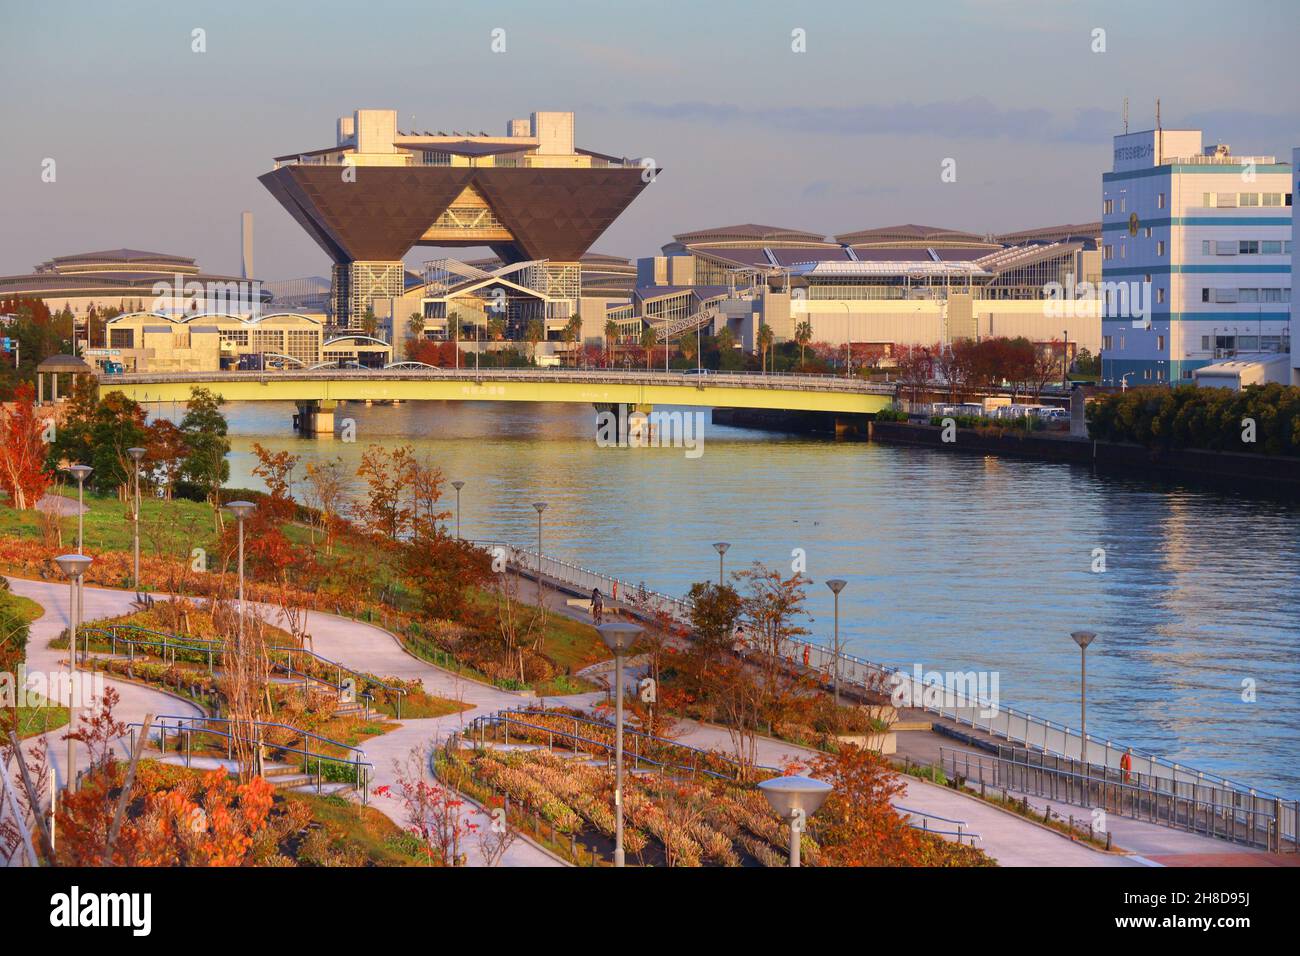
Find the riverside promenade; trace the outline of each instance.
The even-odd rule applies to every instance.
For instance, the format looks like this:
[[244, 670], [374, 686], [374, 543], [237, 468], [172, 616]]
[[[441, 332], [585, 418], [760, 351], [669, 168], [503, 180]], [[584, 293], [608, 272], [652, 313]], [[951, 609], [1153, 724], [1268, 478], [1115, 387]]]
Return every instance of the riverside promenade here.
[[[1180, 859], [1210, 860], [1228, 854], [1233, 864], [1267, 862], [1268, 854], [1237, 850], [1222, 841], [1135, 822], [1116, 843], [1138, 855], [1108, 854], [1091, 849], [1014, 814], [925, 781], [906, 778], [907, 789], [898, 802], [918, 812], [965, 821], [969, 831], [981, 834], [980, 846], [1003, 866], [1104, 866], [1177, 865]], [[413, 750], [421, 755], [478, 716], [521, 705], [525, 698], [440, 668], [410, 655], [393, 634], [379, 627], [336, 615], [311, 611], [307, 623], [317, 651], [350, 667], [385, 676], [421, 681], [426, 691], [471, 705], [467, 711], [439, 718], [395, 720], [399, 727], [362, 745], [375, 770], [374, 786], [392, 786]], [[68, 625], [67, 584], [8, 578], [13, 592], [38, 602], [46, 613], [32, 625], [28, 669], [59, 670], [66, 667], [66, 653], [49, 648], [48, 643]], [[197, 708], [163, 692], [110, 678], [105, 682], [119, 691], [118, 720], [139, 721], [147, 714], [199, 714]], [[89, 587], [85, 589], [86, 620], [130, 613], [136, 595], [130, 592]], [[677, 739], [692, 746], [726, 751], [731, 747], [726, 729], [682, 720]], [[559, 860], [526, 839], [514, 842], [501, 864], [507, 866], [563, 866]], [[758, 743], [761, 763], [778, 766], [792, 759], [807, 760], [815, 752], [776, 739], [761, 737]], [[585, 617], [558, 588], [546, 586], [541, 597], [550, 609], [583, 621]], [[589, 709], [606, 698], [604, 691], [546, 699], [553, 703]], [[405, 826], [397, 801], [378, 798], [371, 803], [400, 825]], [[66, 747], [60, 730], [47, 734], [54, 759], [62, 767]], [[467, 847], [469, 865], [480, 865], [476, 846]], [[486, 827], [486, 816], [474, 810], [467, 818]], [[272, 622], [277, 618], [275, 608], [260, 606]]]

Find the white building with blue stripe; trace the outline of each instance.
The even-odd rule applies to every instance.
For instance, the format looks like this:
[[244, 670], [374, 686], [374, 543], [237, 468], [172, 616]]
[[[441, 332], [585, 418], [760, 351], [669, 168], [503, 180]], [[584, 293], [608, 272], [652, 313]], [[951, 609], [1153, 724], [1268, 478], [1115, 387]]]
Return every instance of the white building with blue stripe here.
[[1103, 174], [1102, 267], [1102, 383], [1129, 386], [1193, 382], [1193, 370], [1239, 353], [1287, 351], [1291, 337], [1292, 214], [1293, 210], [1292, 167], [1269, 156], [1233, 156], [1226, 145], [1202, 146], [1202, 131], [1158, 129], [1115, 136], [1113, 171]]

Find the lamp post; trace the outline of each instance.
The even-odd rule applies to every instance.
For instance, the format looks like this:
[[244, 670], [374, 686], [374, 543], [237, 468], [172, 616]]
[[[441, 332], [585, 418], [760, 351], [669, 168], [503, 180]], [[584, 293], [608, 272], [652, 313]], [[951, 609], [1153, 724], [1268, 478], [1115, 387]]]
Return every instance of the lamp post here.
[[[82, 464], [75, 464], [68, 467], [68, 471], [74, 475], [78, 483], [78, 521], [77, 554], [84, 554], [84, 481], [94, 471], [92, 467]], [[77, 587], [78, 593], [78, 614], [80, 618], [84, 608], [84, 581], [78, 577]]]
[[727, 542], [717, 542], [712, 545], [719, 555], [719, 587], [723, 586], [724, 582], [724, 556], [731, 545]]
[[461, 538], [460, 512], [460, 493], [465, 484], [464, 480], [456, 480], [451, 483], [456, 493], [456, 536], [458, 540]]
[[757, 784], [776, 815], [790, 824], [790, 867], [800, 867], [800, 835], [804, 828], [806, 821], [818, 811], [832, 791], [832, 787], [823, 781], [803, 776], [794, 775], [769, 779]]
[[532, 504], [537, 513], [538, 519], [537, 570], [537, 580], [539, 604], [542, 604], [542, 588], [543, 584], [542, 573], [542, 515], [549, 505], [545, 502], [538, 501]]
[[1081, 671], [1080, 694], [1081, 717], [1080, 722], [1081, 746], [1081, 759], [1086, 771], [1087, 763], [1086, 698], [1086, 650], [1096, 637], [1094, 632], [1081, 630], [1072, 632], [1071, 636], [1078, 645], [1081, 652]]
[[846, 585], [847, 581], [840, 579], [830, 579], [825, 582], [834, 595], [834, 627], [833, 650], [834, 654], [833, 671], [833, 689], [835, 706], [839, 707], [840, 701], [840, 690], [839, 679], [840, 657], [841, 652], [838, 625], [839, 618], [838, 605], [839, 594]]
[[614, 866], [624, 867], [622, 786], [623, 778], [623, 707], [624, 685], [623, 658], [643, 632], [642, 627], [633, 623], [620, 621], [600, 625], [597, 629], [604, 643], [615, 654], [615, 705], [616, 709], [615, 782], [615, 837]]
[[256, 510], [256, 506], [253, 502], [241, 501], [228, 502], [226, 507], [236, 516], [238, 523], [238, 589], [239, 611], [238, 638], [241, 645], [244, 631], [245, 603], [244, 596], [245, 567], [244, 556], [244, 521]]
[[[76, 732], [78, 690], [76, 676], [77, 633], [79, 621], [77, 596], [79, 580], [92, 562], [91, 558], [78, 554], [67, 554], [55, 558], [55, 562], [69, 580], [69, 703], [69, 728], [72, 733]], [[69, 737], [65, 789], [75, 791], [76, 771], [76, 741]]]
[[133, 447], [126, 449], [133, 462], [134, 501], [133, 514], [133, 526], [134, 588], [138, 593], [140, 586], [139, 521], [140, 513], [139, 467], [141, 461], [146, 453], [146, 448]]

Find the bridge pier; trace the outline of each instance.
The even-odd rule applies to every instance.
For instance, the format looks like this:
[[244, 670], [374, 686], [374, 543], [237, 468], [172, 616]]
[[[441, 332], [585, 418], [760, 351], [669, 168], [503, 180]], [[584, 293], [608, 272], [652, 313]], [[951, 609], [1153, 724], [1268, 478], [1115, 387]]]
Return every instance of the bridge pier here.
[[653, 427], [648, 417], [653, 411], [653, 405], [621, 403], [592, 403], [597, 412], [596, 430], [598, 443], [620, 447], [641, 447], [650, 443], [653, 436]]
[[315, 436], [324, 435], [334, 435], [334, 414], [337, 403], [332, 401], [296, 401], [297, 411], [293, 417], [293, 426], [299, 434]]

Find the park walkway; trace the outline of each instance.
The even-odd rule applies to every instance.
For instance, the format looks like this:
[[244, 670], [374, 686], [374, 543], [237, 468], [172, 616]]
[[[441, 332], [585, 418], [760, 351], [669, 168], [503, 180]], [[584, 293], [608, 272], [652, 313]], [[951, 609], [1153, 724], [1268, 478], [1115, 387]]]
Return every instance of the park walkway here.
[[[323, 612], [310, 611], [306, 622], [316, 652], [363, 672], [420, 681], [427, 692], [464, 703], [468, 710], [438, 718], [402, 719], [398, 728], [361, 744], [375, 769], [375, 785], [394, 787], [413, 750], [422, 755], [478, 716], [530, 702], [529, 698], [474, 681], [418, 659], [405, 650], [394, 635], [374, 625]], [[1136, 821], [1112, 819], [1117, 844], [1141, 856], [1107, 855], [1093, 851], [1023, 819], [943, 787], [909, 777], [905, 794], [895, 801], [917, 810], [967, 822], [982, 838], [981, 846], [1003, 866], [1096, 866], [1169, 864], [1181, 856], [1206, 860], [1219, 853], [1256, 858], [1268, 855], [1237, 850], [1224, 842]], [[13, 592], [36, 600], [47, 613], [33, 625], [28, 655], [29, 670], [62, 671], [66, 654], [47, 645], [68, 623], [67, 584], [10, 578]], [[109, 679], [122, 697], [117, 716], [130, 722], [142, 719], [145, 713], [198, 714], [197, 708], [159, 691]], [[725, 728], [684, 720], [677, 722], [675, 738], [691, 746], [731, 753], [734, 746]], [[135, 596], [130, 592], [87, 587], [84, 595], [86, 620], [130, 613]], [[816, 752], [772, 738], [758, 737], [758, 762], [772, 767], [811, 758]], [[558, 866], [558, 860], [522, 838], [512, 845], [501, 862], [506, 866]], [[607, 697], [602, 691], [548, 699], [552, 703], [589, 709]], [[400, 825], [405, 826], [397, 800], [379, 797], [371, 803]], [[583, 620], [559, 595], [547, 594], [547, 605], [555, 610]], [[471, 866], [481, 862], [473, 837], [466, 849]], [[52, 749], [60, 761], [61, 730], [50, 734]], [[274, 624], [279, 611], [268, 605], [257, 605]], [[476, 811], [469, 820], [486, 828], [487, 816]]]

